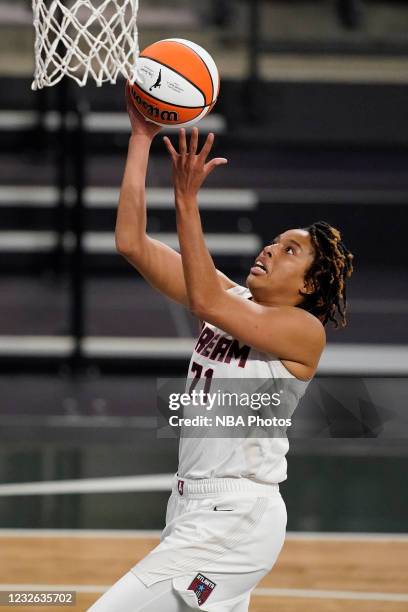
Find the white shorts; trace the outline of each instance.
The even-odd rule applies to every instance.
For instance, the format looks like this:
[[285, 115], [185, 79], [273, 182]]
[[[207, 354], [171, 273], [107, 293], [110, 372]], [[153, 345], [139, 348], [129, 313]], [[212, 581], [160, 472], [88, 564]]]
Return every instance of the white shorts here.
[[180, 479], [176, 476], [167, 509], [166, 526], [161, 536], [160, 544], [130, 571], [147, 587], [171, 579], [172, 587], [190, 608], [208, 611], [227, 612], [247, 609], [250, 593], [263, 576], [272, 568], [284, 543], [287, 517], [285, 504], [280, 494], [278, 485], [269, 485], [257, 483], [244, 478], [192, 480]]

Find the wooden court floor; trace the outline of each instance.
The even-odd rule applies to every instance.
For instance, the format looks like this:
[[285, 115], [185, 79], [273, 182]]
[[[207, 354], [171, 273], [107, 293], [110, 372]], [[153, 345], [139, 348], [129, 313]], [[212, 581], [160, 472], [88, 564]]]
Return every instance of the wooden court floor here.
[[[288, 534], [284, 548], [274, 569], [258, 586], [252, 598], [249, 612], [408, 612], [408, 537], [393, 536]], [[158, 538], [157, 533], [141, 532], [76, 532], [9, 530], [0, 530], [0, 590], [49, 590], [56, 587], [61, 590], [77, 590], [77, 603], [75, 607], [46, 606], [17, 606], [22, 610], [60, 610], [85, 611], [101, 594], [133, 565], [156, 545]], [[0, 610], [15, 610], [17, 607], [1, 606]]]

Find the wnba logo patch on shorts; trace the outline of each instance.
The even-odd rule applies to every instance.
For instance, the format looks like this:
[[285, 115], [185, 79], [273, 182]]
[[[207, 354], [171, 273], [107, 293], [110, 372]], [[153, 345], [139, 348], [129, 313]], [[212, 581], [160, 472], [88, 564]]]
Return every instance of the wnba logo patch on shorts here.
[[192, 582], [188, 588], [188, 590], [192, 590], [196, 595], [198, 600], [198, 604], [201, 606], [207, 599], [216, 586], [216, 584], [201, 574], [197, 574], [197, 575]]
[[178, 484], [177, 485], [179, 494], [182, 496], [184, 491], [184, 481], [182, 480], [178, 480]]

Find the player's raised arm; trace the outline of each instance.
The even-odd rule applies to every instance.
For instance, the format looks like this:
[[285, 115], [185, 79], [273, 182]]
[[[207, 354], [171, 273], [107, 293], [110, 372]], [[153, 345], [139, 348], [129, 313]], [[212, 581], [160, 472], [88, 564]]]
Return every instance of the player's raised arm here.
[[[297, 289], [312, 293], [314, 288], [306, 283], [305, 272], [313, 262], [314, 254], [308, 233], [302, 230], [296, 238], [304, 242], [294, 260], [285, 262], [277, 250], [286, 253], [286, 243], [269, 249], [258, 257], [260, 267], [253, 274], [261, 274], [265, 282], [251, 283], [253, 301], [245, 300], [224, 290], [218, 279], [214, 265], [205, 243], [197, 203], [198, 192], [206, 178], [217, 167], [228, 162], [223, 158], [207, 159], [213, 145], [214, 136], [210, 133], [202, 149], [198, 152], [198, 131], [194, 127], [188, 148], [184, 129], [179, 132], [179, 152], [175, 150], [169, 139], [165, 138], [166, 145], [173, 162], [173, 177], [175, 193], [177, 224], [184, 273], [190, 308], [199, 318], [212, 324], [244, 343], [264, 353], [274, 354], [279, 358], [303, 366], [301, 377], [307, 378], [313, 375], [325, 343], [324, 328], [317, 318], [304, 310], [295, 307], [301, 299]], [[272, 250], [276, 252], [273, 277], [269, 277], [269, 260], [272, 256]], [[295, 247], [288, 247], [287, 254], [293, 252]], [[276, 277], [279, 281], [279, 287], [275, 282]]]
[[[152, 286], [168, 297], [188, 307], [188, 301], [181, 258], [178, 253], [166, 245], [148, 236], [146, 232], [146, 214], [145, 183], [150, 147], [154, 137], [160, 132], [160, 127], [151, 122], [147, 122], [135, 108], [130, 100], [127, 86], [127, 106], [132, 128], [132, 134], [130, 139], [127, 160], [120, 195], [115, 235], [116, 245], [118, 252], [127, 259]], [[217, 273], [220, 281], [225, 288], [235, 286], [233, 282], [221, 273]]]

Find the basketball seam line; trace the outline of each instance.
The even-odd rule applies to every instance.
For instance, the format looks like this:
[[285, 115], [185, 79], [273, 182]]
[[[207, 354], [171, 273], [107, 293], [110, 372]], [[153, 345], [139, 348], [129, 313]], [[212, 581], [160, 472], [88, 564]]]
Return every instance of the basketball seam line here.
[[[210, 106], [212, 104], [206, 104], [206, 97], [204, 92], [194, 83], [184, 75], [179, 72], [172, 67], [156, 59], [146, 55], [141, 55], [138, 57], [148, 59], [157, 63], [162, 66], [166, 67], [180, 76], [192, 85], [196, 89], [200, 92], [203, 97], [204, 103], [204, 107]], [[211, 75], [210, 76], [212, 89], [213, 91], [213, 86], [212, 82]], [[183, 108], [189, 108], [187, 105]], [[202, 108], [200, 106], [193, 108]], [[160, 101], [165, 102], [164, 99]], [[181, 106], [180, 104], [175, 106]], [[147, 91], [148, 95], [150, 95]], [[159, 98], [154, 98], [157, 99]], [[172, 104], [174, 103], [169, 103]]]
[[[195, 50], [184, 43], [177, 41], [178, 43], [179, 44], [189, 49], [194, 52], [204, 65], [210, 77], [212, 89], [212, 93], [211, 98], [212, 102], [209, 104], [214, 104], [216, 100], [214, 100], [215, 90], [212, 74], [204, 60]], [[218, 73], [218, 69], [217, 67], [217, 71]]]

